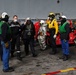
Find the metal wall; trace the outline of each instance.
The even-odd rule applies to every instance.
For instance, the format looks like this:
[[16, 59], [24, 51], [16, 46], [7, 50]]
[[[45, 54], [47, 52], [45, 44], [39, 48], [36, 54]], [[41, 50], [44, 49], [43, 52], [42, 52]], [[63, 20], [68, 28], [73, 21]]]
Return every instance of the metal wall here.
[[11, 19], [13, 15], [17, 14], [21, 20], [22, 19], [27, 17], [36, 18], [47, 18], [47, 17], [50, 11], [51, 12], [56, 12], [56, 13], [60, 12], [67, 16], [67, 18], [70, 18], [75, 19], [76, 17], [76, 0], [60, 0], [60, 2], [61, 3], [57, 4], [57, 0], [0, 0], [0, 14], [5, 11], [10, 15], [10, 17]]

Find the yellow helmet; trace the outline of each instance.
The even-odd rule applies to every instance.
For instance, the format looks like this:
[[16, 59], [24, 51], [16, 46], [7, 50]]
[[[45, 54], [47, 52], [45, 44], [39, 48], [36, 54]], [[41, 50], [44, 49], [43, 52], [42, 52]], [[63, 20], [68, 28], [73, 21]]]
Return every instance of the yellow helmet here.
[[50, 12], [48, 16], [49, 17], [53, 16], [51, 15], [55, 16], [55, 13], [51, 12]]
[[52, 12], [50, 12], [49, 15], [56, 15]]

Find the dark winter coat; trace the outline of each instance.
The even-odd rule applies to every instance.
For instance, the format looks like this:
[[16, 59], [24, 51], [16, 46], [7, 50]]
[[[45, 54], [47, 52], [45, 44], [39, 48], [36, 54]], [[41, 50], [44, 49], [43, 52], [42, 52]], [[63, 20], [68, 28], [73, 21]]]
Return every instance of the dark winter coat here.
[[34, 38], [35, 32], [35, 28], [33, 22], [32, 22], [28, 25], [27, 23], [24, 25], [23, 26], [22, 32], [23, 31], [22, 35], [23, 39], [25, 39]]
[[20, 35], [21, 31], [20, 25], [19, 22], [13, 22], [13, 20], [10, 24], [11, 31], [12, 37], [15, 37]]

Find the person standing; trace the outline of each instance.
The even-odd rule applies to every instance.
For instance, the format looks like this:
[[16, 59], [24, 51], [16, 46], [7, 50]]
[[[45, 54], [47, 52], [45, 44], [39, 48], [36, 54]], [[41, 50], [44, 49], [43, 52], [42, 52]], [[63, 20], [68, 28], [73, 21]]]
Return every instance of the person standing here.
[[63, 17], [62, 15], [60, 21], [61, 19], [61, 25], [59, 26], [59, 30], [60, 34], [61, 42], [63, 54], [63, 56], [61, 57], [63, 60], [64, 61], [68, 60], [69, 54], [69, 45], [68, 40], [69, 42], [69, 35], [70, 29], [69, 25], [70, 27], [68, 20], [67, 22], [67, 17], [63, 15]]
[[52, 49], [52, 53], [51, 51], [50, 54], [56, 54], [57, 53], [56, 44], [56, 40], [55, 42], [58, 31], [58, 24], [56, 19], [55, 18], [55, 14], [53, 13], [49, 13], [48, 17], [49, 17], [51, 21], [50, 21], [48, 25], [50, 36], [51, 45]]
[[8, 23], [9, 17], [7, 13], [5, 12], [3, 12], [1, 16], [2, 20], [1, 18], [0, 27], [1, 42], [2, 48], [3, 52], [2, 50], [3, 54], [2, 56], [3, 68], [3, 72], [11, 72], [15, 70], [11, 67], [9, 67], [9, 63], [10, 51], [11, 47], [10, 49], [11, 43], [10, 44], [11, 36], [11, 31]]
[[34, 57], [38, 56], [37, 55], [34, 48], [34, 41], [35, 29], [33, 22], [32, 23], [31, 18], [27, 17], [29, 18], [26, 18], [26, 22], [23, 27], [23, 31], [22, 38], [23, 36], [24, 47], [26, 55], [29, 55], [29, 46], [30, 44], [30, 48], [32, 53], [33, 58]]
[[16, 51], [17, 55], [17, 59], [22, 60], [21, 56], [20, 43], [20, 32], [21, 34], [20, 23], [18, 21], [18, 17], [19, 16], [15, 15], [13, 16], [13, 20], [10, 24], [11, 32], [12, 36], [11, 47], [11, 57], [14, 57], [15, 47], [16, 45], [17, 50]]
[[40, 28], [38, 32], [38, 38], [39, 44], [41, 48], [41, 50], [45, 50], [47, 46], [46, 45], [46, 34], [47, 28], [46, 30], [47, 26], [47, 25], [44, 20], [40, 20]]

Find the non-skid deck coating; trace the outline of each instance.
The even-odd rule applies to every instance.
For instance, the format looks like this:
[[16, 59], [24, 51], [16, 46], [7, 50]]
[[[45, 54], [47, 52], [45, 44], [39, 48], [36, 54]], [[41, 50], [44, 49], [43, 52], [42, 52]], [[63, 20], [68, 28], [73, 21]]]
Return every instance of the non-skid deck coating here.
[[[61, 56], [62, 52], [61, 51], [61, 47], [56, 48], [58, 49], [58, 54], [54, 55], [50, 55], [49, 53], [51, 50], [51, 48], [50, 48], [45, 51], [40, 51], [40, 47], [37, 45], [35, 48], [38, 54], [38, 57], [32, 57], [31, 53], [30, 55], [23, 58], [23, 61], [20, 61], [15, 58], [10, 59], [10, 66], [13, 66], [15, 70], [14, 72], [8, 73], [3, 73], [2, 70], [2, 63], [0, 60], [0, 75], [41, 75], [47, 73], [56, 72], [54, 71], [64, 70], [70, 68], [76, 67], [76, 48], [73, 46], [70, 47], [70, 54], [71, 52], [70, 59], [68, 61], [64, 61], [58, 58]], [[76, 75], [76, 70], [73, 70], [69, 71], [56, 74], [57, 75]], [[23, 57], [25, 54], [23, 48], [23, 46], [21, 46], [22, 54]]]

